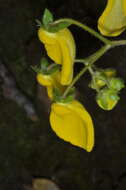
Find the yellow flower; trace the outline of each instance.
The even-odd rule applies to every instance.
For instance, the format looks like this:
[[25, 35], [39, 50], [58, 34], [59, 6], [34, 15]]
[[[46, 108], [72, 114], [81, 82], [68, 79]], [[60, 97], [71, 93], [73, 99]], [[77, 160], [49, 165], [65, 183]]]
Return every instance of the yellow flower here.
[[68, 103], [53, 103], [51, 107], [50, 122], [52, 128], [58, 136], [64, 140], [69, 142], [74, 145], [78, 146], [84, 149], [89, 152], [93, 149], [94, 143], [94, 132], [93, 123], [91, 118], [89, 114], [83, 106], [78, 101], [74, 100], [72, 102]]
[[63, 65], [62, 66], [61, 73], [61, 77], [60, 81], [62, 85], [68, 85], [71, 83], [73, 76], [73, 67], [75, 56], [75, 44], [74, 39], [70, 31], [66, 28], [59, 31], [55, 33], [51, 33], [47, 31], [42, 28], [40, 28], [38, 32], [38, 35], [41, 42], [44, 43], [48, 55], [55, 63]]
[[102, 15], [101, 16], [98, 21], [98, 28], [103, 35], [108, 36], [117, 36], [123, 32], [126, 28], [126, 0], [108, 0], [107, 5]]
[[53, 99], [53, 89], [56, 88], [61, 89], [59, 90], [63, 91], [65, 87], [61, 86], [61, 84], [59, 82], [60, 75], [59, 71], [56, 71], [56, 72], [50, 75], [47, 75], [40, 73], [37, 74], [37, 80], [39, 83], [40, 84], [47, 87], [47, 93], [50, 99]]

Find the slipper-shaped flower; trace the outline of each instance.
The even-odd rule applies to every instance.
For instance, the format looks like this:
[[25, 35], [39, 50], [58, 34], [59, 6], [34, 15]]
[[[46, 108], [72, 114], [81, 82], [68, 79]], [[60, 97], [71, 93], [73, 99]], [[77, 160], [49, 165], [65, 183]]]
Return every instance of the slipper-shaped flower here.
[[84, 107], [83, 108], [82, 104], [75, 100], [71, 101], [73, 102], [67, 103], [53, 103], [51, 107], [50, 122], [52, 128], [58, 136], [64, 140], [69, 142], [74, 145], [78, 146], [84, 149], [89, 152], [93, 149], [94, 143], [94, 130], [93, 123], [91, 117]]
[[57, 71], [55, 73], [48, 75], [47, 75], [40, 73], [37, 74], [37, 80], [39, 83], [40, 84], [43, 86], [46, 86], [47, 88], [47, 93], [50, 99], [53, 99], [53, 89], [56, 88], [62, 91], [64, 90], [64, 87], [62, 86], [61, 85], [59, 81], [60, 81], [60, 73], [61, 72]]
[[126, 0], [108, 0], [107, 5], [104, 11], [100, 17], [98, 21], [98, 28], [103, 35], [108, 36], [117, 36], [121, 34], [126, 28]]
[[66, 28], [58, 31], [59, 32], [53, 33], [49, 32], [42, 28], [40, 28], [38, 32], [38, 35], [41, 42], [44, 43], [48, 55], [55, 63], [63, 65], [62, 66], [61, 71], [61, 77], [60, 81], [62, 85], [68, 85], [71, 83], [73, 76], [73, 67], [75, 56], [75, 42], [73, 37], [69, 29]]

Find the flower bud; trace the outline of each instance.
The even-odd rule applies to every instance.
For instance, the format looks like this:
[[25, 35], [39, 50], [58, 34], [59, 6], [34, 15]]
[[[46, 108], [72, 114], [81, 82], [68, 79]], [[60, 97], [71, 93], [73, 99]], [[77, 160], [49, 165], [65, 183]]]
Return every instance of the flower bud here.
[[109, 82], [109, 88], [113, 89], [117, 91], [120, 91], [123, 87], [124, 89], [124, 81], [120, 78], [112, 78]]
[[106, 68], [108, 69], [104, 69], [103, 72], [104, 75], [109, 78], [112, 77], [114, 77], [116, 74], [116, 70], [112, 68]]
[[115, 90], [107, 89], [109, 88], [105, 88], [103, 89], [97, 94], [96, 99], [97, 104], [103, 109], [106, 110], [112, 110], [116, 105], [120, 98], [119, 97], [116, 91]]
[[106, 80], [105, 76], [102, 72], [96, 71], [91, 82], [89, 86], [93, 89], [101, 88], [101, 87], [105, 86], [106, 82], [105, 80]]

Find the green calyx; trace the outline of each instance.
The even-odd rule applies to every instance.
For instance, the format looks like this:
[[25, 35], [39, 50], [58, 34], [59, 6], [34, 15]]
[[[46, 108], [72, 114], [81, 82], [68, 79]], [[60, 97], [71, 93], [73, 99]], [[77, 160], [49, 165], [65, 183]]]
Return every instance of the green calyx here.
[[51, 65], [45, 57], [43, 57], [40, 61], [40, 65], [38, 66], [33, 66], [32, 68], [35, 72], [44, 74], [45, 75], [50, 75], [58, 71], [59, 69], [60, 71], [60, 65], [56, 64], [52, 63], [54, 64], [51, 63]]
[[[70, 22], [62, 21], [60, 22], [54, 21], [53, 14], [47, 9], [46, 8], [42, 17], [42, 22], [41, 27], [42, 27], [49, 32], [55, 33], [56, 32], [57, 32], [62, 29], [66, 28], [72, 24]], [[40, 21], [39, 24], [40, 26]]]
[[106, 85], [106, 78], [104, 74], [98, 71], [94, 72], [94, 73], [92, 77], [91, 83], [89, 84], [90, 88], [95, 89], [96, 90], [101, 88]]
[[65, 98], [62, 97], [63, 92], [61, 92], [61, 90], [57, 88], [54, 88], [53, 91], [53, 101], [56, 102], [65, 103], [69, 103], [75, 99], [75, 87], [71, 88], [71, 89]]
[[[113, 85], [114, 87], [114, 80], [111, 80], [115, 78], [116, 79], [114, 76], [116, 75], [116, 70], [111, 68], [107, 68], [109, 69], [97, 69], [93, 74], [91, 82], [89, 85], [91, 88], [96, 90], [97, 92], [97, 89], [100, 89], [106, 86], [108, 86], [110, 88], [117, 90], [118, 89], [113, 88], [115, 87], [112, 88]], [[117, 88], [121, 90], [121, 88], [125, 87], [124, 86], [124, 84], [121, 79], [120, 83], [118, 82], [119, 83]], [[115, 84], [117, 85], [117, 83], [115, 80]], [[112, 81], [111, 83], [110, 85], [110, 81]], [[117, 81], [120, 79], [118, 78], [117, 78], [118, 80]]]

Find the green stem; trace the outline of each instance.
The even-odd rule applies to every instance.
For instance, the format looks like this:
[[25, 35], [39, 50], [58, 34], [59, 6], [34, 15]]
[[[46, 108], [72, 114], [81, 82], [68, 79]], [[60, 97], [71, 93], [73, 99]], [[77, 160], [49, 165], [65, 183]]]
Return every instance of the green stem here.
[[104, 43], [107, 44], [111, 44], [111, 41], [101, 35], [93, 29], [84, 24], [80, 23], [80, 22], [73, 19], [65, 18], [61, 19], [60, 19], [56, 21], [53, 23], [54, 25], [59, 23], [62, 22], [60, 23], [65, 22], [67, 22], [71, 24], [73, 24], [83, 29], [91, 34], [100, 40]]
[[117, 41], [112, 41], [112, 47], [120, 46], [125, 45], [126, 45], [126, 40], [119, 40]]
[[86, 59], [75, 59], [75, 62], [78, 63], [85, 63], [86, 61]]
[[74, 85], [80, 78], [88, 69], [88, 66], [85, 66], [76, 76], [73, 80], [71, 84], [68, 86], [63, 94], [62, 98], [65, 98], [70, 90]]
[[[89, 68], [90, 67], [95, 63], [93, 62], [95, 62], [106, 52], [112, 47], [108, 45], [106, 45], [104, 46], [95, 53], [87, 58], [88, 59], [84, 59], [86, 64], [86, 66], [78, 73], [69, 86], [68, 86], [63, 94], [62, 98], [65, 98], [69, 92], [70, 90], [74, 85], [80, 78]], [[84, 61], [83, 62], [84, 64]]]

